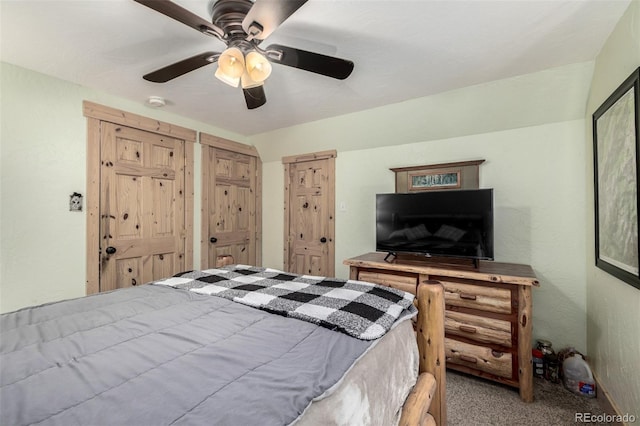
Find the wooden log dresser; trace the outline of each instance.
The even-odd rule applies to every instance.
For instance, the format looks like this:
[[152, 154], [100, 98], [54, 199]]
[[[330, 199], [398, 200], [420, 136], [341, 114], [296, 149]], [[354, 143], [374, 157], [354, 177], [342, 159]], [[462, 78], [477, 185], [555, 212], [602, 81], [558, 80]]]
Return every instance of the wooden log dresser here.
[[416, 294], [416, 284], [429, 280], [437, 280], [443, 284], [445, 291], [445, 347], [447, 368], [478, 376], [518, 388], [522, 401], [533, 402], [532, 356], [531, 351], [532, 327], [531, 321], [532, 309], [532, 286], [540, 286], [530, 265], [480, 261], [476, 265], [448, 263], [446, 259], [433, 260], [415, 257], [401, 257], [385, 262], [386, 253], [369, 253], [342, 262], [350, 267], [350, 279], [356, 279], [393, 287]]

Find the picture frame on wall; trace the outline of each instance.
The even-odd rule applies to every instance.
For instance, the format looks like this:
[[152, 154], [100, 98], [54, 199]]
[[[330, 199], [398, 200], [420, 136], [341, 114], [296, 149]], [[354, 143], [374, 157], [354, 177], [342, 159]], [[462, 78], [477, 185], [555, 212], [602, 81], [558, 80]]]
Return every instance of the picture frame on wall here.
[[395, 193], [405, 193], [438, 190], [479, 189], [479, 166], [486, 160], [480, 159], [476, 160], [420, 165], [403, 167], [391, 168], [395, 175]]
[[593, 114], [594, 186], [595, 216], [595, 266], [640, 290], [640, 250], [639, 217], [640, 205], [638, 200], [640, 173], [640, 67], [621, 84]]
[[461, 187], [461, 174], [460, 170], [450, 170], [448, 171], [435, 171], [415, 172], [409, 173], [409, 191], [419, 191], [445, 189], [457, 189]]

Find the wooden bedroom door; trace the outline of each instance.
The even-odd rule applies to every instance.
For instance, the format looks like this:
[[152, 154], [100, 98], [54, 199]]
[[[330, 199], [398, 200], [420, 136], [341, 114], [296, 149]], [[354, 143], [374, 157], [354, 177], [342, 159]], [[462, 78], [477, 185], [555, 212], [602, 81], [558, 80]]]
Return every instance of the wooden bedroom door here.
[[[202, 213], [201, 268], [206, 269], [230, 262], [251, 265], [261, 265], [260, 234], [261, 211], [260, 178], [261, 164], [257, 151], [254, 147], [206, 134], [201, 133], [203, 178], [202, 183]], [[229, 256], [233, 258], [229, 261], [225, 261]]]
[[187, 268], [185, 264], [185, 142], [179, 139], [111, 123], [101, 122], [100, 224], [101, 250], [100, 280], [99, 291], [105, 291], [143, 284], [156, 279], [170, 276]]
[[289, 272], [322, 276], [335, 276], [335, 219], [335, 159], [337, 154], [336, 150], [283, 158], [285, 169], [285, 250], [284, 268]]

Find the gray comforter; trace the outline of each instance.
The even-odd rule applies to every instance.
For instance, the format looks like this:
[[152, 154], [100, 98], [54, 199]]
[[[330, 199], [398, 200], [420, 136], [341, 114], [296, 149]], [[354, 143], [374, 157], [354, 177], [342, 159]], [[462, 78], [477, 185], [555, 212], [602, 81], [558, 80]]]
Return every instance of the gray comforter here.
[[224, 299], [157, 285], [147, 285], [23, 310], [2, 315], [0, 325], [0, 425], [7, 426], [31, 424], [78, 425], [285, 425], [297, 419], [313, 400], [339, 381], [352, 364], [373, 344], [309, 323], [268, 313]]

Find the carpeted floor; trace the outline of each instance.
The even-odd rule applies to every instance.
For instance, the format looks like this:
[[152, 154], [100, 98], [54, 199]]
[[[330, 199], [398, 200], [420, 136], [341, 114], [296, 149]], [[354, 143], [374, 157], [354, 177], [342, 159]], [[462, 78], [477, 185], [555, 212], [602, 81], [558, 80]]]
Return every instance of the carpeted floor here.
[[[583, 422], [576, 421], [576, 413], [588, 413], [594, 416], [604, 413], [595, 398], [586, 398], [572, 393], [564, 388], [562, 384], [553, 384], [543, 379], [534, 378], [534, 403], [525, 403], [520, 400], [517, 389], [453, 371], [447, 369], [447, 410], [448, 424], [452, 426], [480, 426], [489, 425], [522, 426], [575, 425]], [[607, 425], [610, 423], [601, 423], [589, 422], [588, 425]]]

